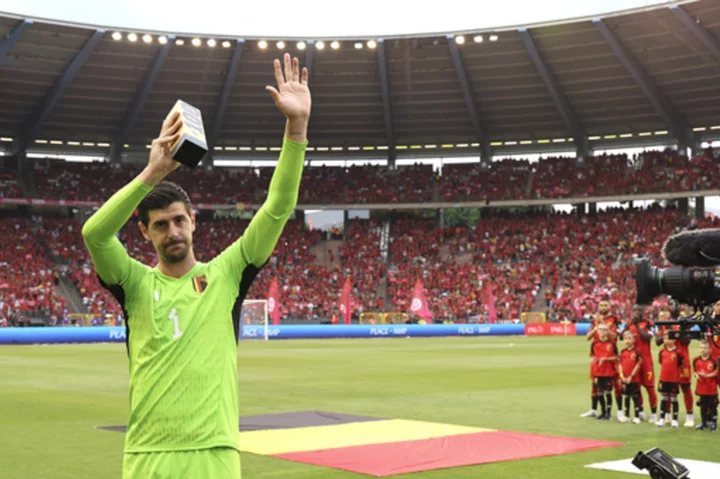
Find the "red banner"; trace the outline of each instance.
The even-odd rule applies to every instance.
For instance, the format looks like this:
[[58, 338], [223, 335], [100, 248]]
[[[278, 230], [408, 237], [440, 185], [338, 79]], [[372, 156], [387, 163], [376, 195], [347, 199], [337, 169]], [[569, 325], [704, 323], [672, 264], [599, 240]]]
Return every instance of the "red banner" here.
[[525, 325], [525, 335], [538, 335], [569, 336], [576, 336], [576, 325], [573, 323], [531, 323]]
[[339, 309], [345, 324], [351, 324], [351, 316], [352, 312], [351, 299], [351, 286], [350, 277], [348, 276], [345, 281], [341, 294], [339, 305]]
[[418, 316], [424, 319], [429, 323], [432, 319], [432, 314], [429, 309], [425, 296], [422, 282], [419, 278], [415, 284], [412, 295], [410, 310], [410, 313]]
[[273, 325], [278, 325], [280, 317], [279, 308], [279, 289], [278, 285], [277, 276], [273, 278], [273, 279], [270, 285], [268, 293], [268, 313], [271, 319]]
[[495, 303], [495, 299], [491, 284], [488, 280], [485, 289], [485, 301], [487, 306], [488, 318], [488, 323], [493, 324], [497, 323], [497, 313]]

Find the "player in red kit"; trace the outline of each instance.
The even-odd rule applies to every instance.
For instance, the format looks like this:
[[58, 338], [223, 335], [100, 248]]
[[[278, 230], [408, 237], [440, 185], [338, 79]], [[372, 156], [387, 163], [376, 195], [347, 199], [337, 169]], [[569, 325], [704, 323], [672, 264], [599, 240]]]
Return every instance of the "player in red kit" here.
[[[634, 305], [632, 311], [631, 318], [626, 328], [636, 336], [636, 343], [635, 347], [642, 356], [641, 375], [640, 381], [647, 391], [650, 405], [651, 415], [649, 421], [651, 423], [655, 423], [657, 418], [656, 414], [657, 408], [657, 395], [655, 389], [654, 363], [651, 350], [652, 335], [651, 330], [653, 323], [644, 318], [644, 308], [640, 305]], [[643, 397], [640, 393], [639, 398], [641, 411], [640, 417], [643, 421], [646, 419], [643, 411]]]
[[659, 353], [659, 359], [661, 370], [659, 388], [662, 395], [662, 412], [665, 415], [659, 418], [656, 423], [659, 428], [665, 425], [667, 416], [672, 408], [672, 417], [671, 424], [673, 428], [678, 428], [678, 413], [679, 409], [677, 399], [679, 384], [680, 370], [683, 365], [683, 358], [676, 346], [676, 341], [668, 337], [667, 330], [664, 334], [664, 346]]
[[632, 399], [635, 415], [632, 421], [634, 425], [642, 422], [639, 417], [640, 411], [639, 399], [640, 389], [640, 372], [642, 361], [642, 355], [635, 348], [635, 335], [629, 331], [625, 331], [622, 336], [626, 346], [620, 354], [618, 369], [619, 375], [624, 388], [625, 398], [625, 411], [623, 415], [620, 419], [620, 422], [626, 423], [630, 421], [630, 403]]
[[[586, 336], [588, 341], [595, 341], [599, 340], [598, 325], [605, 324], [609, 327], [608, 336], [609, 339], [616, 342], [617, 340], [620, 321], [617, 317], [610, 313], [610, 301], [603, 299], [598, 303], [598, 313], [594, 317], [591, 327]], [[592, 382], [591, 395], [591, 401], [592, 407], [588, 412], [581, 414], [581, 417], [597, 417], [598, 393], [594, 379], [595, 375], [594, 370], [597, 363], [591, 363], [590, 377]], [[622, 387], [618, 376], [613, 383], [618, 410], [618, 420], [621, 416], [622, 406]]]
[[[720, 335], [712, 333], [715, 331], [708, 331], [707, 338], [710, 344], [710, 356], [717, 362], [715, 363], [720, 363]], [[714, 320], [716, 324], [720, 324], [720, 300], [713, 305], [714, 316]], [[720, 374], [716, 375], [717, 385], [720, 389]]]
[[599, 420], [611, 420], [613, 382], [617, 376], [617, 369], [618, 351], [615, 341], [609, 339], [609, 328], [607, 324], [601, 323], [596, 327], [600, 338], [592, 343], [590, 353], [592, 360], [596, 365], [594, 370], [595, 376], [594, 381], [601, 413], [598, 417]]
[[694, 375], [697, 380], [696, 387], [696, 394], [699, 399], [699, 404], [701, 411], [702, 423], [696, 427], [697, 430], [702, 430], [706, 428], [714, 432], [717, 432], [717, 418], [718, 396], [717, 390], [718, 362], [712, 358], [710, 354], [711, 350], [711, 343], [707, 340], [701, 340], [699, 344], [700, 352], [700, 356], [696, 357], [693, 362]]
[[[693, 410], [694, 402], [691, 385], [691, 365], [689, 349], [690, 339], [679, 339], [675, 341], [677, 349], [683, 360], [683, 364], [679, 372], [679, 386], [683, 394], [686, 411], [686, 420], [683, 427], [694, 427], [694, 412]], [[663, 345], [663, 339], [667, 330], [671, 329], [677, 331], [681, 330], [677, 324], [672, 326], [662, 326], [656, 339], [656, 343], [659, 347]], [[659, 317], [660, 320], [666, 320], [670, 319], [670, 312], [663, 312]]]

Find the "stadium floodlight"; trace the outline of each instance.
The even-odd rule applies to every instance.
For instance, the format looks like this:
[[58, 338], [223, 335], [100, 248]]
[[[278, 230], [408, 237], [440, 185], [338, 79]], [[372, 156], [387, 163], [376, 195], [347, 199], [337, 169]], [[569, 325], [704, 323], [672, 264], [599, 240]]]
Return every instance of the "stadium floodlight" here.
[[362, 49], [363, 48], [363, 44], [361, 42], [357, 42], [354, 44], [354, 48], [358, 50]]
[[695, 127], [694, 129], [693, 127], [693, 132], [698, 132], [705, 131], [708, 129], [705, 127]]
[[63, 141], [59, 140], [50, 140], [50, 144], [55, 145], [62, 145], [63, 143]]
[[163, 45], [167, 44], [168, 40], [169, 39], [165, 36], [162, 36], [158, 37], [158, 42]]
[[663, 130], [659, 131], [655, 131], [654, 134], [657, 135], [667, 135], [668, 133], [668, 131], [666, 130]]
[[285, 48], [286, 46], [284, 41], [279, 41], [276, 43], [276, 47], [281, 50]]
[[266, 40], [260, 40], [258, 43], [258, 47], [261, 49], [266, 49], [268, 45]]
[[104, 142], [97, 143], [97, 146], [100, 147], [109, 147], [110, 145], [110, 143], [105, 142]]
[[482, 35], [477, 35], [473, 37], [473, 41], [476, 43], [481, 43], [485, 40], [484, 39]]
[[176, 39], [175, 44], [178, 46], [183, 46], [185, 42], [183, 39]]
[[367, 43], [367, 47], [370, 49], [375, 49], [377, 45], [377, 42], [374, 40], [369, 40]]
[[330, 46], [331, 46], [332, 49], [336, 50], [340, 48], [340, 42], [336, 41], [333, 41]]
[[152, 42], [152, 36], [148, 34], [144, 34], [142, 38], [144, 43], [148, 44]]
[[712, 126], [711, 125], [710, 130], [716, 130], [720, 129], [720, 125], [715, 125], [717, 126]]
[[225, 48], [229, 48], [231, 47], [231, 43], [227, 40], [222, 42], [222, 47]]
[[323, 50], [325, 47], [325, 43], [322, 41], [318, 41], [315, 45], [316, 49], [321, 50]]
[[301, 51], [306, 49], [306, 43], [302, 41], [299, 42], [298, 41], [296, 45], [298, 50], [302, 50]]
[[193, 46], [198, 47], [200, 47], [202, 43], [202, 41], [198, 38], [193, 38], [191, 42]]
[[465, 42], [465, 37], [461, 35], [455, 37], [455, 42], [460, 45], [464, 44]]
[[629, 138], [633, 137], [633, 133], [626, 133], [624, 134], [620, 134], [619, 137], [622, 138]]
[[37, 139], [36, 138], [35, 143], [40, 144], [47, 144], [48, 142], [48, 140], [42, 139]]
[[119, 32], [114, 32], [112, 35], [113, 40], [118, 41], [122, 40], [122, 34]]
[[496, 42], [499, 38], [498, 35], [494, 34], [489, 36], [489, 40], [492, 42]]
[[137, 40], [137, 36], [135, 33], [131, 33], [127, 35], [127, 39], [131, 42], [136, 42]]
[[69, 141], [68, 140], [67, 145], [72, 146], [80, 146], [80, 142], [76, 141]]
[[207, 40], [207, 46], [212, 48], [216, 47], [217, 43], [216, 40], [212, 39], [208, 39], [210, 40]]

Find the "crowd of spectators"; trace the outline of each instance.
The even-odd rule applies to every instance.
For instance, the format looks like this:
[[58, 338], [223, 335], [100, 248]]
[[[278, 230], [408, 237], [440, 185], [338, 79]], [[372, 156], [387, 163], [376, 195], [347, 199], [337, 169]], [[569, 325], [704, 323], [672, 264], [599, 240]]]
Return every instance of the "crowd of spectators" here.
[[0, 219], [0, 325], [13, 326], [30, 325], [31, 321], [45, 316], [49, 317], [61, 315], [65, 307], [65, 299], [54, 291], [59, 272], [46, 256], [44, 248], [34, 231], [34, 218], [10, 218]]
[[[645, 255], [657, 264], [663, 264], [659, 252], [665, 237], [682, 228], [720, 225], [715, 219], [693, 220], [674, 209], [653, 208], [646, 210], [618, 209], [587, 216], [542, 211], [531, 213], [491, 212], [473, 227], [440, 228], [437, 219], [395, 213], [388, 241], [383, 240], [383, 220], [350, 220], [345, 231], [334, 230], [332, 238], [344, 238], [341, 248], [333, 250], [331, 261], [316, 259], [312, 249], [329, 236], [306, 228], [301, 221], [289, 221], [268, 264], [262, 269], [246, 298], [266, 298], [271, 279], [278, 277], [281, 297], [280, 310], [284, 321], [322, 321], [337, 315], [338, 296], [346, 277], [351, 278], [356, 311], [407, 311], [415, 281], [420, 278], [436, 320], [487, 320], [489, 301], [494, 303], [498, 320], [512, 320], [540, 305], [551, 320], [572, 319], [590, 315], [600, 297], [609, 296], [624, 315], [635, 297], [632, 258]], [[711, 153], [691, 160], [671, 152], [648, 152], [629, 158], [623, 155], [596, 156], [577, 163], [575, 159], [550, 158], [533, 165], [526, 161], [502, 161], [485, 170], [474, 165], [447, 165], [439, 178], [429, 166], [403, 166], [391, 172], [376, 166], [305, 168], [301, 201], [324, 202], [329, 196], [343, 202], [448, 200], [515, 199], [551, 196], [606, 195], [619, 189], [639, 193], [661, 188], [668, 191], [716, 188], [718, 164]], [[66, 309], [66, 300], [54, 291], [60, 277], [70, 278], [90, 314], [121, 313], [116, 301], [99, 283], [81, 236], [81, 224], [73, 218], [41, 217], [25, 218], [5, 217], [0, 223], [0, 323], [22, 323], [34, 315], [60, 317]], [[104, 199], [131, 179], [136, 172], [112, 168], [103, 163], [73, 164], [39, 161], [35, 170], [38, 191], [47, 197], [84, 200]], [[186, 187], [194, 202], [221, 202], [263, 199], [271, 177], [272, 168], [253, 169], [179, 170], [173, 179]], [[240, 236], [250, 220], [204, 215], [199, 216], [193, 247], [198, 261], [209, 261]], [[157, 261], [152, 245], [143, 238], [133, 218], [117, 235], [132, 257], [152, 267]]]
[[[625, 154], [596, 156], [587, 158], [547, 157], [534, 164], [524, 160], [507, 159], [486, 164], [447, 164], [438, 172], [429, 165], [398, 166], [395, 170], [384, 166], [353, 166], [347, 167], [309, 166], [304, 169], [299, 202], [303, 204], [353, 204], [446, 201], [491, 201], [635, 194], [654, 192], [707, 190], [720, 188], [719, 162], [710, 151], [701, 156], [689, 159], [672, 150], [649, 151], [629, 157]], [[118, 168], [106, 163], [68, 163], [51, 160], [38, 160], [34, 169], [37, 194], [45, 199], [104, 201], [136, 175], [141, 167], [126, 165]], [[247, 168], [217, 168], [212, 171], [179, 169], [168, 178], [187, 188], [193, 202], [219, 204], [260, 203], [265, 196], [274, 169], [270, 167]], [[19, 195], [19, 189], [8, 189], [3, 196]]]

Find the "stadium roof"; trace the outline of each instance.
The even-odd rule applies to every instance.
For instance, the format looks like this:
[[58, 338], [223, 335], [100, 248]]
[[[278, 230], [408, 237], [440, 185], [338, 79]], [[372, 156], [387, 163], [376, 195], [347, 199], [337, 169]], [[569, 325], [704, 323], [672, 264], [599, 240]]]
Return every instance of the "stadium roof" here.
[[[720, 134], [720, 1], [701, 0], [604, 18], [497, 32], [497, 42], [484, 33], [481, 44], [466, 34], [464, 44], [458, 44], [453, 35], [388, 39], [373, 49], [345, 40], [336, 51], [328, 45], [320, 51], [310, 42], [304, 51], [288, 40], [285, 50], [310, 63], [313, 112], [310, 134], [313, 146], [341, 156], [366, 154], [370, 146], [403, 154], [446, 147], [464, 153], [495, 148], [504, 152], [517, 148], [562, 144], [570, 149], [624, 142], [645, 141], [649, 137], [691, 145], [703, 136]], [[172, 38], [163, 46], [154, 34], [150, 42], [127, 40], [127, 30], [119, 41], [112, 39], [115, 32], [4, 16], [0, 22], [0, 82], [0, 140], [19, 148], [74, 142], [107, 149], [109, 144], [129, 144], [129, 151], [145, 147], [178, 97], [202, 109], [209, 139], [216, 149], [243, 157], [280, 145], [283, 121], [263, 87], [273, 81], [271, 60], [281, 54], [273, 42], [264, 50], [255, 39], [216, 38], [217, 47], [192, 46], [190, 37], [179, 47]]]

